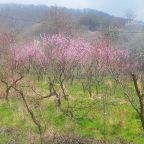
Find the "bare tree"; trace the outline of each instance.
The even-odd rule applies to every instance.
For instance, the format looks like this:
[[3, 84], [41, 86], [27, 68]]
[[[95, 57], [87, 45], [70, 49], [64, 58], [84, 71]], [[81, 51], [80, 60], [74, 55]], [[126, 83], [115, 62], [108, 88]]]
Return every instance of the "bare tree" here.
[[68, 35], [73, 35], [77, 30], [78, 32], [79, 26], [78, 24], [72, 15], [66, 10], [68, 9], [55, 7], [50, 7], [50, 8], [46, 16], [46, 20], [44, 20], [44, 26], [48, 28], [48, 33], [53, 34], [57, 34], [62, 33]]
[[135, 20], [136, 16], [133, 10], [129, 9], [126, 11], [126, 15], [125, 13], [128, 23], [134, 22], [133, 21]]
[[137, 113], [140, 119], [142, 125], [143, 131], [144, 129], [144, 84], [144, 75], [143, 66], [144, 68], [143, 58], [138, 55], [139, 56], [129, 56], [129, 58], [125, 59], [123, 56], [122, 60], [120, 57], [117, 61], [117, 65], [115, 68], [111, 65], [108, 66], [110, 66], [109, 68], [110, 72], [115, 80], [121, 87], [121, 89], [124, 93], [127, 99], [130, 103], [133, 108]]

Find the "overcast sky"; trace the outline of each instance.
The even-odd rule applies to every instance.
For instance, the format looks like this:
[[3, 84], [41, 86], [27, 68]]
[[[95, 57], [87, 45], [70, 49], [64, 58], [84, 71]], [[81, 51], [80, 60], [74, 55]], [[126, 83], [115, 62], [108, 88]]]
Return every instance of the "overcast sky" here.
[[137, 17], [138, 20], [143, 20], [144, 22], [144, 0], [0, 0], [0, 3], [17, 3], [30, 4], [34, 4], [36, 5], [41, 4], [45, 4], [49, 6], [54, 5], [59, 6], [63, 6], [71, 8], [90, 8], [103, 11], [113, 15], [118, 16], [124, 17], [127, 9], [132, 9], [135, 13]]

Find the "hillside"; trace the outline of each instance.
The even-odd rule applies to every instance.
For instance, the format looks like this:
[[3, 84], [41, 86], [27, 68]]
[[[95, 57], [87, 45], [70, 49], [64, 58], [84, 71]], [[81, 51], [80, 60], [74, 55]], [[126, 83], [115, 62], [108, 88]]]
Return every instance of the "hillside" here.
[[[14, 27], [21, 28], [19, 29], [31, 27], [33, 25], [41, 22], [46, 20], [48, 13], [49, 15], [49, 11], [51, 8], [44, 5], [37, 5], [39, 6], [31, 5], [13, 4], [0, 4], [0, 20], [1, 26]], [[100, 11], [89, 9], [79, 10], [81, 9], [72, 9], [62, 8], [64, 9], [76, 19], [76, 21], [90, 30], [94, 30], [112, 25], [116, 25], [119, 26], [123, 25], [126, 21], [125, 19], [117, 17], [115, 17], [106, 13]]]

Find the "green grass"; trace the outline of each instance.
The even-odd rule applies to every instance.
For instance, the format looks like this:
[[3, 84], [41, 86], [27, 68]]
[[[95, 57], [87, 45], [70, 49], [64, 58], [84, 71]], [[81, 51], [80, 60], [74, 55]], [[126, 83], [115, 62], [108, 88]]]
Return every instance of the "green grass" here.
[[[102, 84], [98, 87], [99, 93], [98, 95], [94, 93], [96, 93], [95, 87], [93, 84], [93, 94], [96, 96], [93, 98], [90, 97], [87, 92], [85, 94], [82, 90], [82, 85], [78, 82], [74, 82], [73, 86], [68, 84], [66, 88], [70, 97], [69, 102], [62, 100], [62, 109], [66, 110], [68, 106], [71, 108], [67, 109], [73, 111], [73, 118], [69, 117], [66, 113], [61, 111], [55, 106], [55, 101], [47, 99], [41, 101], [38, 108], [35, 107], [34, 103], [32, 103], [30, 98], [27, 99], [31, 108], [36, 116], [36, 118], [40, 121], [42, 125], [46, 135], [50, 129], [61, 134], [72, 134], [96, 138], [97, 139], [102, 139], [105, 133], [107, 139], [111, 140], [115, 139], [120, 138], [127, 140], [136, 144], [144, 144], [144, 134], [141, 128], [140, 121], [137, 114], [126, 100], [124, 96], [119, 87], [118, 86], [115, 93], [107, 87], [105, 83]], [[38, 133], [38, 129], [37, 128], [32, 121], [30, 116], [27, 112], [22, 101], [22, 100], [14, 98], [10, 100], [10, 104], [4, 101], [0, 100], [0, 144], [6, 144], [11, 139], [15, 139], [18, 143], [25, 144], [29, 141], [28, 137], [30, 132], [32, 136], [37, 137]], [[40, 92], [48, 93], [48, 86], [45, 82], [42, 81], [35, 83]], [[104, 113], [104, 106], [103, 95], [106, 94], [106, 99], [105, 116]], [[104, 133], [104, 116], [105, 118], [105, 131]], [[98, 96], [101, 96], [101, 99], [97, 99]], [[121, 103], [123, 101], [126, 103]], [[9, 131], [5, 130], [8, 129]]]

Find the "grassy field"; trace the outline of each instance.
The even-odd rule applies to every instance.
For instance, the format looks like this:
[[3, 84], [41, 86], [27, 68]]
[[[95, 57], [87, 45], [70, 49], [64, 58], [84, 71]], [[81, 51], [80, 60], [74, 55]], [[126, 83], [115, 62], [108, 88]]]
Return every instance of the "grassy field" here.
[[[99, 140], [104, 138], [111, 141], [118, 139], [122, 139], [129, 142], [133, 142], [135, 144], [144, 144], [144, 134], [141, 128], [141, 124], [138, 116], [129, 103], [119, 88], [112, 86], [111, 89], [105, 81], [98, 88], [98, 92], [95, 91], [95, 86], [93, 86], [93, 93], [91, 97], [89, 96], [87, 92], [85, 94], [82, 90], [80, 82], [75, 82], [71, 85], [67, 83], [67, 91], [69, 95], [69, 101], [63, 100], [62, 99], [61, 110], [56, 105], [54, 97], [41, 100], [38, 100], [38, 96], [36, 96], [34, 92], [25, 87], [26, 98], [31, 109], [34, 113], [36, 117], [40, 122], [42, 126], [43, 130], [43, 136], [46, 138], [55, 133], [63, 135], [67, 134], [76, 135], [92, 138]], [[24, 144], [39, 143], [39, 135], [38, 130], [27, 111], [22, 100], [20, 96], [13, 92], [11, 92], [10, 96], [10, 100], [8, 104], [4, 99], [0, 99], [0, 144], [6, 144], [14, 141], [19, 144]], [[34, 81], [36, 87], [39, 93], [43, 94], [48, 93], [48, 86], [46, 82], [42, 81]], [[5, 90], [1, 87], [1, 91]], [[59, 89], [58, 85], [56, 89]]]

